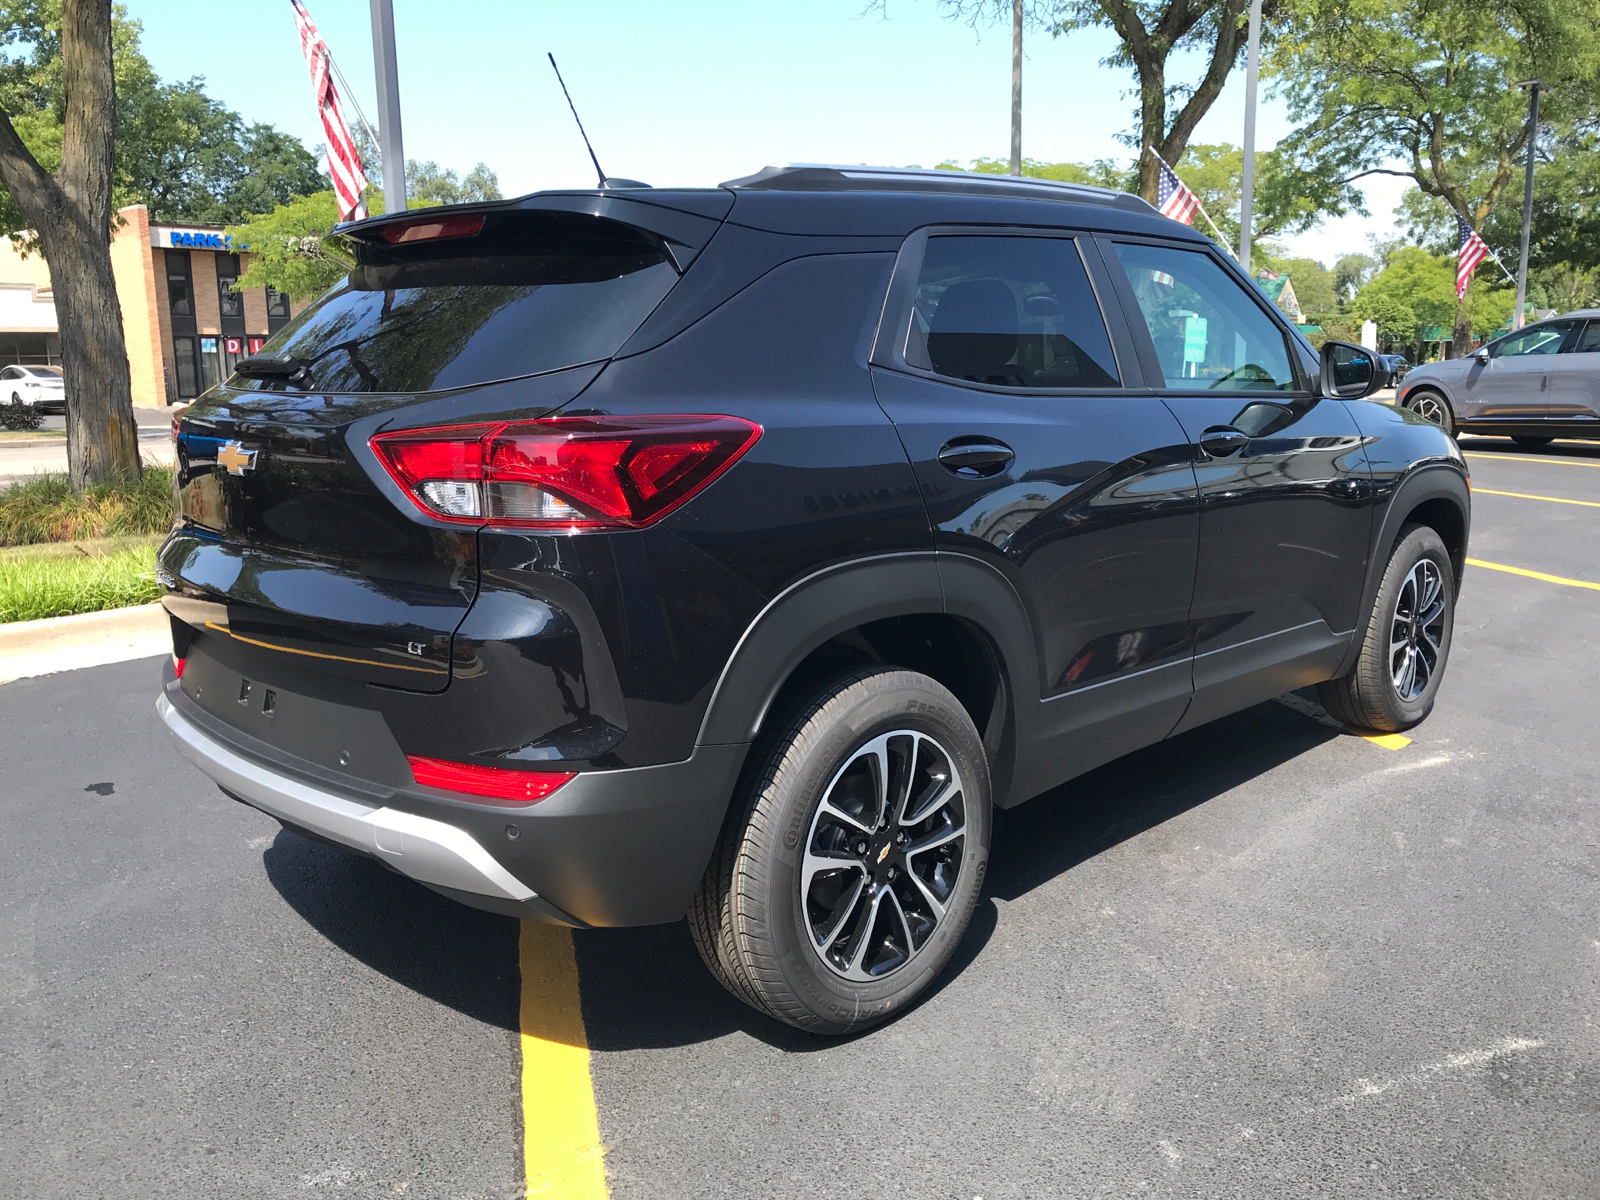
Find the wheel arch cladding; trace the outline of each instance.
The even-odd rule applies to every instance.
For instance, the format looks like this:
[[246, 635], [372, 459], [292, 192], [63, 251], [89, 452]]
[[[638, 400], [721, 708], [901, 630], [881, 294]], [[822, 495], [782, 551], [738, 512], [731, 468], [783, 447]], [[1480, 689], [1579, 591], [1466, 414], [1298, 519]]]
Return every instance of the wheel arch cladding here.
[[[1464, 470], [1454, 462], [1436, 462], [1416, 467], [1401, 480], [1384, 511], [1368, 565], [1359, 614], [1371, 613], [1390, 556], [1408, 524], [1424, 524], [1434, 529], [1443, 540], [1451, 559], [1457, 596], [1464, 576], [1465, 559], [1470, 531], [1470, 490]], [[1363, 637], [1354, 637], [1334, 677], [1341, 676], [1350, 669], [1360, 654]], [[1357, 627], [1358, 631], [1366, 629], [1364, 619]]]
[[872, 662], [925, 673], [951, 690], [980, 731], [998, 794], [1009, 784], [1016, 746], [1017, 664], [990, 622], [946, 608], [940, 576], [940, 562], [932, 552], [889, 556], [845, 564], [808, 577], [775, 599], [747, 630], [719, 682], [701, 729], [700, 745], [752, 741], [777, 713], [830, 675]]

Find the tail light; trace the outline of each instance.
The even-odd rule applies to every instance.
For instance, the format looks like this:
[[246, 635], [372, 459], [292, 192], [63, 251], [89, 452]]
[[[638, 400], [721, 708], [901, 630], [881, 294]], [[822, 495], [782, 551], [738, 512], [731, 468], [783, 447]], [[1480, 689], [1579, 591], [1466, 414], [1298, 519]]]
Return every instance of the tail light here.
[[466, 425], [382, 433], [371, 438], [371, 447], [391, 477], [426, 514], [441, 520], [482, 525], [575, 529], [638, 528], [660, 519], [706, 487], [753, 445], [763, 432], [757, 424], [725, 415], [677, 415], [673, 416], [565, 417], [487, 425]]
[[441, 215], [385, 225], [379, 231], [382, 237], [391, 244], [398, 244], [452, 237], [474, 236], [480, 232], [485, 221], [485, 214], [471, 214]]
[[531, 805], [547, 797], [573, 778], [573, 773], [536, 772], [489, 767], [425, 757], [407, 755], [416, 783], [514, 805]]
[[186, 665], [186, 657], [179, 657], [175, 652], [172, 656], [175, 678], [180, 679], [182, 678]]

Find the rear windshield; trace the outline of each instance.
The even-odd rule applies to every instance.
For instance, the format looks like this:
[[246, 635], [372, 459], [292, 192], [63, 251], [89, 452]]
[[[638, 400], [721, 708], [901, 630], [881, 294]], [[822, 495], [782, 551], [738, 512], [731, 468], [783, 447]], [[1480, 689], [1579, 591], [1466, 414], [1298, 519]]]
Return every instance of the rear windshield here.
[[[263, 352], [287, 352], [306, 363], [312, 380], [299, 390], [323, 392], [421, 392], [469, 386], [550, 371], [610, 357], [638, 327], [678, 279], [660, 250], [641, 233], [617, 222], [574, 214], [491, 214], [480, 234], [411, 244], [361, 246], [356, 268], [267, 342]], [[234, 378], [231, 387], [284, 386]]]

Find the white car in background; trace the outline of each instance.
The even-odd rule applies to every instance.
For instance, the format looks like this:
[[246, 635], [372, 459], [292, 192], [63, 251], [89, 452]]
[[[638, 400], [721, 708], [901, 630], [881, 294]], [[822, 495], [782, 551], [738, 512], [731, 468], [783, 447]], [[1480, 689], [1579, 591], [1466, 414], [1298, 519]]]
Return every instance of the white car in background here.
[[65, 414], [64, 383], [60, 367], [12, 365], [0, 370], [0, 403], [16, 402], [48, 412]]

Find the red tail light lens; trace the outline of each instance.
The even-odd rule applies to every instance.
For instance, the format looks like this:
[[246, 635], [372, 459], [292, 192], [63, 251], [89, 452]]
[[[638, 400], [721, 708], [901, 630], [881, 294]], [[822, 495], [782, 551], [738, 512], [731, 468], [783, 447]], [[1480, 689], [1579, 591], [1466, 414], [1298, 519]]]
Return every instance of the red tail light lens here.
[[571, 773], [520, 771], [407, 755], [416, 783], [474, 796], [509, 805], [531, 805], [549, 796], [575, 776]]
[[396, 483], [431, 517], [461, 523], [566, 529], [639, 528], [661, 518], [705, 488], [753, 445], [763, 430], [743, 419], [714, 415], [618, 417], [561, 417], [521, 422], [444, 427], [379, 434], [371, 438], [372, 449]]
[[448, 216], [441, 215], [387, 225], [381, 228], [380, 233], [385, 240], [393, 244], [409, 243], [426, 240], [477, 235], [482, 230], [486, 215], [479, 213]]

